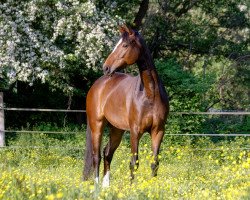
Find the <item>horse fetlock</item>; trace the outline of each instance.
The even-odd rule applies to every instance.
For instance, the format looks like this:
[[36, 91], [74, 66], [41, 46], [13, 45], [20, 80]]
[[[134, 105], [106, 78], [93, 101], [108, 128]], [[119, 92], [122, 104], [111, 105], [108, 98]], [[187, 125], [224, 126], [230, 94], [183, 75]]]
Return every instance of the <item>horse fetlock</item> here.
[[110, 171], [107, 171], [103, 178], [103, 180], [102, 184], [103, 188], [109, 187], [110, 185]]
[[157, 172], [159, 167], [159, 162], [157, 161], [158, 162], [151, 163], [152, 176], [155, 177], [153, 176], [157, 176]]
[[130, 166], [130, 170], [132, 171], [136, 171], [139, 167], [139, 162], [132, 163], [131, 161]]

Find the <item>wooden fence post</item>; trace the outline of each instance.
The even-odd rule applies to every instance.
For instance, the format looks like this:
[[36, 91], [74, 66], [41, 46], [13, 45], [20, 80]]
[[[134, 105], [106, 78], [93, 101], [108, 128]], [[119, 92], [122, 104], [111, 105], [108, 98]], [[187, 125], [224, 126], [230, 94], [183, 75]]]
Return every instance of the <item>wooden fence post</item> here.
[[0, 92], [0, 147], [4, 147], [5, 143], [5, 134], [4, 129], [5, 131], [4, 120], [4, 111], [3, 106], [4, 108], [3, 99], [3, 92]]

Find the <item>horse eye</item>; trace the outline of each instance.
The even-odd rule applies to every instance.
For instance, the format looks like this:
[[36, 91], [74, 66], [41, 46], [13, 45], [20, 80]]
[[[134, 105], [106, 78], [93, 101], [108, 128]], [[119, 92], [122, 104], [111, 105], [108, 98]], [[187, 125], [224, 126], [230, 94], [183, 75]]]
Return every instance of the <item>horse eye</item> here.
[[125, 48], [129, 47], [128, 46], [128, 44], [123, 44], [122, 46]]
[[134, 39], [133, 41], [132, 39], [131, 44], [135, 44], [136, 43]]

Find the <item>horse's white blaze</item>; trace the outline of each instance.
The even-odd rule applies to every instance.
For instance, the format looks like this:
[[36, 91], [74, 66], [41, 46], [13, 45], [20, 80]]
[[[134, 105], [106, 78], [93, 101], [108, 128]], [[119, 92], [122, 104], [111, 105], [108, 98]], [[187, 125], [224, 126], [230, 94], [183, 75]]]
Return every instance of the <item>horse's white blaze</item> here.
[[103, 181], [102, 186], [105, 187], [109, 187], [110, 185], [110, 171], [107, 171], [103, 179]]
[[121, 43], [122, 42], [122, 38], [121, 38], [116, 45], [112, 52], [113, 53]]

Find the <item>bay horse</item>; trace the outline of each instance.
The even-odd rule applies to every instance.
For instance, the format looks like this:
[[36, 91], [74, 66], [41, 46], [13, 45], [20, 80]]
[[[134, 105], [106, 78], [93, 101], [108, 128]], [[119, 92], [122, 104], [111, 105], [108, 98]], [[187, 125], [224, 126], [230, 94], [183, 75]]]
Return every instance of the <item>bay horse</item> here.
[[[144, 132], [149, 132], [151, 136], [154, 161], [151, 165], [152, 172], [152, 176], [156, 176], [159, 164], [158, 157], [160, 145], [163, 139], [165, 122], [169, 112], [169, 102], [167, 94], [157, 72], [151, 55], [141, 35], [137, 32], [124, 25], [120, 27], [121, 38], [111, 53], [107, 58], [103, 66], [104, 75], [97, 80], [92, 86], [88, 92], [86, 100], [87, 128], [86, 141], [85, 164], [83, 174], [83, 179], [87, 181], [94, 169], [95, 177], [95, 183], [99, 185], [99, 170], [101, 158], [101, 154], [100, 149], [104, 127], [108, 124], [110, 129], [109, 141], [103, 150], [104, 164], [104, 170], [103, 187], [110, 186], [110, 166], [114, 152], [118, 148], [125, 130], [130, 131], [131, 155], [132, 155], [130, 164], [131, 180], [134, 180], [134, 171], [139, 167], [138, 156], [138, 149], [139, 141]], [[119, 70], [135, 63], [139, 66], [139, 75], [135, 77], [127, 74], [116, 72]]]

